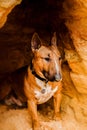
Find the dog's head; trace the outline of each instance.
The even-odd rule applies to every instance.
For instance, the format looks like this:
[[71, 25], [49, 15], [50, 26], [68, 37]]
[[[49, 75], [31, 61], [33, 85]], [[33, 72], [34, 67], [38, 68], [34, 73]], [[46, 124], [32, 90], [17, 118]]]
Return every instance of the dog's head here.
[[61, 70], [61, 57], [57, 47], [56, 41], [57, 42], [56, 34], [55, 32], [51, 40], [51, 45], [47, 47], [48, 46], [43, 46], [41, 40], [38, 35], [39, 34], [35, 33], [32, 38], [31, 43], [31, 47], [33, 54], [32, 64], [33, 68], [32, 66], [34, 72], [42, 78], [47, 81], [60, 81], [62, 79]]

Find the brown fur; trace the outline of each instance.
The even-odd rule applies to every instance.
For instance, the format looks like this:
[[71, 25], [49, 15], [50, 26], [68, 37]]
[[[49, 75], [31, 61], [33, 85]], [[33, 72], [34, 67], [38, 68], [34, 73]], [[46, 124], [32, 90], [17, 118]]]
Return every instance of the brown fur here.
[[[39, 82], [41, 84], [46, 84], [43, 86], [48, 86], [49, 90], [51, 86], [52, 91], [58, 87], [58, 90], [54, 93], [53, 98], [54, 96], [54, 118], [55, 120], [59, 120], [60, 118], [60, 113], [61, 95], [62, 86], [61, 79], [61, 65], [60, 54], [57, 48], [56, 43], [56, 36], [55, 32], [54, 35], [52, 38], [51, 42], [51, 46], [48, 47], [41, 45], [42, 43], [38, 35], [35, 33], [32, 38], [31, 44], [31, 48], [33, 53], [32, 65], [31, 67], [29, 66], [23, 68], [15, 72], [10, 76], [12, 78], [9, 78], [1, 85], [0, 90], [0, 99], [3, 99], [7, 94], [8, 96], [9, 92], [13, 90], [21, 101], [24, 102], [26, 102], [27, 101], [29, 113], [30, 113], [32, 120], [32, 124], [33, 130], [41, 130], [40, 122], [37, 113], [37, 104], [41, 104], [35, 95], [35, 90], [41, 94], [43, 98], [43, 96], [44, 92], [40, 92], [43, 91], [44, 91], [42, 87], [42, 90], [41, 90], [41, 86], [37, 83]], [[47, 97], [43, 99], [41, 99], [42, 100], [45, 102], [46, 98], [48, 97], [50, 96], [50, 90], [49, 91]], [[56, 66], [55, 68], [55, 61], [58, 66], [58, 73], [56, 72], [57, 68]], [[34, 75], [38, 74], [40, 78], [41, 77], [42, 80], [38, 79], [39, 78]], [[33, 74], [34, 71], [36, 74]], [[37, 95], [39, 96], [38, 93]]]

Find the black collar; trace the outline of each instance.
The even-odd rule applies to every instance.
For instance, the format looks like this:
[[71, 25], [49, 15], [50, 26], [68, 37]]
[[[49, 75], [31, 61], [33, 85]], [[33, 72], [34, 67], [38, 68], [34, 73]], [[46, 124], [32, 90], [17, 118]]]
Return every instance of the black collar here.
[[48, 81], [48, 79], [43, 78], [38, 75], [35, 71], [33, 67], [32, 61], [30, 65], [30, 71], [31, 69], [32, 73], [34, 76], [42, 81], [44, 81], [46, 84]]

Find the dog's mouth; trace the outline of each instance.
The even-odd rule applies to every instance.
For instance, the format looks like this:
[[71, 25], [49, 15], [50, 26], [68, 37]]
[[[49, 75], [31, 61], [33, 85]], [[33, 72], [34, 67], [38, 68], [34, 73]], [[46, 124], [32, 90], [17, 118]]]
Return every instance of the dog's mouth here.
[[58, 82], [62, 80], [62, 77], [60, 73], [58, 74], [50, 75], [49, 72], [43, 71], [43, 74], [46, 80], [53, 82], [53, 81], [57, 81]]

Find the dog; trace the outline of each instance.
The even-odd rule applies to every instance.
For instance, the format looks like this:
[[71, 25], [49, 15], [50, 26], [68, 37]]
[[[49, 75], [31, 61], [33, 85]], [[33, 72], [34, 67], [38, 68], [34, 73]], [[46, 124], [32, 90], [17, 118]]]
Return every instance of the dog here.
[[60, 112], [60, 108], [62, 96], [62, 82], [61, 63], [61, 56], [59, 51], [57, 47], [57, 40], [56, 33], [53, 34], [50, 45], [43, 45], [43, 44], [37, 33], [34, 33], [32, 37], [31, 44], [31, 48], [33, 55], [33, 57], [30, 65], [18, 70], [18, 71], [12, 73], [2, 85], [2, 87], [0, 87], [0, 99], [3, 99], [7, 95], [12, 92], [14, 92], [17, 97], [11, 95], [11, 101], [12, 101], [19, 105], [23, 105], [20, 103], [27, 102], [28, 109], [30, 116], [31, 114], [32, 124], [33, 130], [41, 130], [41, 125], [38, 117], [37, 110], [37, 105], [40, 104], [47, 102], [51, 97], [53, 97], [54, 103], [54, 118], [55, 120], [59, 120], [61, 119]]

